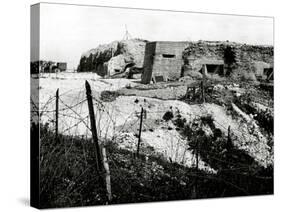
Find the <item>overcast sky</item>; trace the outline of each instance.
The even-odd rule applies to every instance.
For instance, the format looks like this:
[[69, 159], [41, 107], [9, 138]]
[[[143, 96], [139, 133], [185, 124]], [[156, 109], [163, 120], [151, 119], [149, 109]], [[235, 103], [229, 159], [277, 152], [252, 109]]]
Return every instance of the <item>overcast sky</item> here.
[[273, 18], [223, 15], [175, 12], [112, 8], [51, 4], [43, 3], [40, 7], [40, 58], [44, 60], [63, 61], [68, 62], [68, 68], [77, 68], [82, 53], [101, 44], [108, 43], [113, 41], [122, 39], [125, 34], [125, 25], [127, 25], [128, 30], [132, 37], [146, 39], [150, 41], [158, 40], [181, 41], [214, 40], [226, 40], [240, 42], [240, 43], [273, 45]]

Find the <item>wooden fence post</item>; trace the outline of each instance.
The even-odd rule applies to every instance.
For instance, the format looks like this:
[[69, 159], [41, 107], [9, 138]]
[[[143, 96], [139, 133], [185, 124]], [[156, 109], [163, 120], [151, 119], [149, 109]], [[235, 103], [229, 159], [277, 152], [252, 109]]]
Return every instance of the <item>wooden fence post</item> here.
[[229, 152], [230, 151], [232, 146], [231, 133], [231, 128], [229, 124], [228, 131], [227, 146], [227, 151]]
[[202, 80], [201, 83], [201, 94], [202, 102], [205, 103], [205, 91], [204, 80]]
[[192, 89], [193, 96], [191, 97], [194, 97], [196, 93], [196, 88], [195, 85]]
[[196, 139], [196, 172], [195, 187], [195, 198], [199, 197], [198, 196], [198, 183], [199, 167], [199, 145], [198, 136]]
[[56, 140], [57, 142], [58, 136], [58, 124], [59, 110], [59, 89], [57, 89], [56, 94], [56, 110], [55, 114], [56, 112], [55, 117], [55, 132]]
[[97, 133], [95, 116], [94, 111], [93, 103], [92, 98], [92, 94], [90, 85], [87, 80], [85, 83], [87, 100], [88, 104], [89, 114], [91, 126], [91, 130], [93, 141], [95, 154], [96, 160], [96, 169], [99, 175], [101, 173], [102, 169], [102, 162], [100, 148], [99, 146]]
[[195, 179], [192, 190], [192, 194], [191, 195], [193, 199], [196, 199], [198, 196], [198, 183], [199, 167], [199, 145], [198, 140], [199, 140], [197, 136], [196, 135], [195, 153]]
[[111, 184], [110, 175], [110, 171], [108, 162], [106, 154], [106, 150], [104, 146], [102, 146], [103, 163], [104, 168], [105, 172], [105, 181], [107, 194], [107, 198], [110, 203], [112, 199]]
[[188, 96], [189, 90], [189, 86], [187, 85], [185, 97], [186, 99]]
[[206, 65], [203, 65], [202, 68], [202, 79], [201, 86], [202, 100], [204, 104], [205, 102], [205, 84], [207, 69]]
[[137, 152], [136, 156], [139, 157], [139, 153], [141, 138], [142, 125], [143, 117], [143, 106], [141, 109], [140, 120], [139, 135], [138, 139]]

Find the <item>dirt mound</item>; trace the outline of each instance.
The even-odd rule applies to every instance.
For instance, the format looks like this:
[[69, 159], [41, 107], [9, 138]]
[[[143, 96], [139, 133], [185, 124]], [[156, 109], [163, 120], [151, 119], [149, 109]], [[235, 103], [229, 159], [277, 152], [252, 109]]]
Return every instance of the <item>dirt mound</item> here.
[[[267, 144], [267, 140], [261, 133], [259, 128], [252, 129], [253, 123], [248, 123], [243, 120], [239, 114], [235, 119], [231, 114], [228, 114], [226, 108], [215, 104], [190, 105], [180, 101], [174, 100], [166, 100], [166, 101], [150, 98], [138, 97], [139, 103], [134, 103], [136, 97], [129, 97], [119, 96], [114, 103], [114, 109], [120, 113], [116, 118], [120, 123], [122, 125], [126, 125], [126, 120], [133, 120], [138, 122], [135, 116], [131, 116], [129, 115], [140, 111], [140, 104], [147, 110], [147, 119], [161, 120], [166, 112], [171, 110], [175, 113], [179, 113], [182, 117], [186, 119], [187, 123], [191, 122], [196, 118], [206, 116], [212, 116], [216, 128], [220, 129], [223, 134], [227, 135], [228, 131], [228, 127], [230, 127], [233, 137], [235, 146], [239, 149], [245, 150], [251, 156], [263, 167], [267, 167], [273, 163], [273, 157]], [[169, 151], [171, 147], [168, 146], [173, 144], [173, 147], [181, 146], [183, 145], [179, 145], [180, 139], [173, 139], [178, 136], [180, 137], [174, 126], [170, 126], [172, 130], [161, 129], [166, 126], [163, 122], [151, 126], [154, 132], [147, 131], [142, 134], [143, 139], [152, 146], [157, 149], [156, 146], [161, 145], [162, 147], [158, 149], [159, 152], [164, 151]], [[164, 136], [165, 143], [161, 138], [161, 134]], [[173, 159], [174, 155], [166, 154]], [[145, 118], [144, 120], [144, 125], [147, 124]], [[159, 134], [155, 133], [159, 131]]]

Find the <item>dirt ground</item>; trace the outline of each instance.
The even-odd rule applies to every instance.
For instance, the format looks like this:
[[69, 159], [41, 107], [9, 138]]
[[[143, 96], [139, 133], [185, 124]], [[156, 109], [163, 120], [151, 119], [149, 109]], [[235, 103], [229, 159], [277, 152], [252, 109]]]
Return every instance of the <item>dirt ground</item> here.
[[[92, 135], [89, 130], [88, 106], [86, 101], [86, 97], [84, 85], [87, 79], [90, 83], [94, 97], [97, 126], [99, 135], [102, 140], [112, 139], [118, 142], [122, 141], [120, 145], [124, 147], [134, 149], [138, 139], [137, 139], [140, 122], [140, 116], [141, 106], [145, 109], [146, 113], [143, 121], [143, 125], [141, 137], [143, 144], [152, 148], [158, 153], [170, 160], [183, 164], [189, 167], [194, 166], [194, 154], [189, 150], [186, 139], [181, 136], [176, 126], [171, 121], [163, 121], [163, 116], [168, 110], [174, 114], [179, 113], [190, 123], [197, 117], [202, 117], [208, 115], [213, 117], [215, 126], [222, 131], [224, 135], [227, 135], [229, 126], [231, 128], [233, 136], [236, 137], [234, 144], [237, 148], [245, 150], [262, 166], [266, 167], [273, 163], [273, 155], [267, 143], [267, 137], [261, 133], [261, 129], [256, 125], [253, 117], [236, 108], [237, 111], [228, 109], [229, 104], [233, 99], [242, 95], [250, 88], [233, 82], [216, 84], [214, 88], [212, 101], [207, 100], [204, 104], [195, 101], [190, 103], [183, 98], [186, 94], [187, 86], [194, 84], [194, 81], [184, 82], [166, 82], [149, 85], [141, 85], [138, 80], [120, 79], [97, 79], [90, 73], [78, 74], [76, 73], [74, 78], [67, 74], [57, 75], [51, 75], [40, 77], [40, 109], [44, 112], [41, 118], [42, 122], [49, 123], [53, 126], [55, 104], [54, 97], [56, 91], [59, 87], [60, 95], [60, 107], [59, 132], [63, 134], [88, 137]], [[114, 98], [102, 102], [101, 93], [105, 91], [109, 91], [114, 93]], [[199, 168], [206, 171], [215, 173], [216, 171], [209, 167], [200, 159]], [[251, 89], [254, 90], [254, 84]], [[249, 128], [255, 128], [250, 131]]]

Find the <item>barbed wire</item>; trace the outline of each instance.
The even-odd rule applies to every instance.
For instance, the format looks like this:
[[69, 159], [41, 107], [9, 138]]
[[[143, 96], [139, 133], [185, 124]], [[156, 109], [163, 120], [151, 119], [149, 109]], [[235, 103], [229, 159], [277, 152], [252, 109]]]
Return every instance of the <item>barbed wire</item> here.
[[[84, 124], [87, 131], [92, 129], [88, 126], [89, 120], [89, 115], [83, 116], [83, 104], [87, 101], [84, 90], [79, 91], [74, 99], [72, 95], [68, 96], [72, 98], [67, 104], [63, 98], [72, 90], [63, 93], [59, 95], [59, 102], [65, 107], [58, 109], [59, 116], [69, 118], [68, 123], [65, 118], [59, 119], [68, 127], [60, 131], [61, 134], [68, 132], [70, 133], [72, 129], [76, 127], [76, 133], [80, 124]], [[200, 149], [199, 151], [204, 152], [208, 154], [208, 158], [226, 164], [218, 171], [230, 171], [236, 174], [250, 176], [242, 171], [244, 169], [250, 168], [251, 164], [245, 163], [238, 161], [234, 163], [228, 160], [221, 158], [221, 153]], [[106, 114], [109, 120], [108, 127], [111, 122], [114, 128], [115, 127], [117, 114], [121, 117], [125, 115], [114, 104], [110, 104], [110, 107], [96, 97], [92, 97], [98, 110], [94, 111], [99, 114], [99, 119], [102, 120], [102, 113]], [[113, 139], [121, 132], [125, 129], [128, 131], [133, 131], [136, 124], [140, 122], [140, 116], [141, 112], [138, 111], [134, 111], [129, 114], [125, 114], [126, 118], [122, 120], [124, 123], [118, 126], [119, 130], [114, 130]], [[189, 172], [184, 175], [206, 179], [217, 180], [215, 181], [223, 182], [246, 194], [249, 194], [247, 190], [236, 184], [225, 179], [220, 178], [213, 175], [211, 176], [201, 175], [197, 173]], [[57, 98], [54, 96], [49, 98], [41, 108], [42, 115], [46, 116], [48, 122], [54, 123], [55, 118], [50, 116], [55, 114], [56, 110], [47, 110], [53, 102], [53, 100]], [[111, 164], [116, 168], [114, 170], [119, 174], [113, 176], [127, 183], [128, 177], [124, 175], [114, 160], [113, 156], [109, 154], [106, 155], [110, 160]], [[181, 112], [177, 110], [180, 115], [188, 115], [191, 119], [198, 118], [202, 118], [202, 116], [187, 111]], [[152, 114], [164, 114], [172, 109], [152, 111], [144, 107], [147, 115]], [[231, 129], [239, 139], [246, 141], [244, 137], [242, 139], [243, 133], [236, 129]], [[147, 129], [155, 129], [154, 125], [144, 119], [143, 124]], [[217, 120], [213, 119], [214, 123], [215, 123], [227, 132], [228, 130], [225, 124], [221, 123]], [[30, 111], [32, 112], [38, 114], [39, 108], [31, 98], [31, 103], [35, 109]], [[254, 175], [250, 175], [252, 177], [271, 180], [273, 178]], [[171, 147], [171, 151], [179, 149], [179, 142]], [[170, 135], [175, 136], [168, 129], [167, 131]], [[206, 109], [203, 114], [209, 114]], [[201, 159], [204, 162], [208, 164], [212, 167], [209, 163]], [[86, 169], [81, 175], [88, 171]], [[204, 110], [203, 105], [200, 110]], [[72, 190], [72, 187], [66, 189]], [[115, 117], [112, 117], [114, 113]], [[185, 144], [188, 144], [187, 140]]]
[[[67, 117], [70, 117], [79, 120], [79, 123], [81, 123], [81, 117], [83, 121], [83, 119], [79, 114], [79, 113], [72, 109], [79, 106], [85, 102], [86, 102], [86, 98], [76, 103], [69, 106], [62, 101], [61, 96], [63, 96], [71, 91], [73, 91], [73, 89], [70, 90], [65, 92], [59, 95], [60, 102], [61, 100], [65, 106], [64, 108], [60, 108], [59, 111], [60, 115]], [[42, 113], [41, 116], [45, 115], [46, 117], [47, 115], [49, 122], [54, 122], [51, 117], [46, 114], [47, 113], [54, 113], [57, 111], [55, 110], [43, 110], [43, 109], [47, 107], [54, 98], [55, 100], [55, 96], [50, 98], [49, 98], [42, 108]], [[115, 121], [113, 120], [112, 115], [109, 111], [104, 109], [105, 108], [106, 108], [103, 102], [98, 99], [93, 97], [93, 98], [97, 104], [101, 105], [103, 109], [104, 112], [106, 112], [109, 118], [114, 125], [115, 125]], [[141, 112], [133, 112], [128, 116], [124, 122], [123, 126], [119, 131], [119, 132], [123, 130], [127, 122], [131, 117], [134, 114], [138, 115]], [[167, 112], [167, 110], [150, 111], [146, 109], [146, 113], [149, 114], [158, 114]], [[244, 139], [241, 135], [240, 136], [241, 132], [235, 129], [230, 129], [235, 132], [236, 132], [235, 136], [237, 136], [241, 141], [241, 139], [245, 141], [245, 137]], [[78, 116], [78, 118], [74, 117], [75, 116], [67, 115], [60, 112], [68, 111], [66, 110], [71, 110], [74, 114]], [[216, 120], [213, 121], [225, 130], [228, 130], [225, 126]], [[201, 118], [201, 116], [199, 115], [193, 114], [186, 112], [185, 113], [185, 114], [191, 116], [189, 117], [194, 117]], [[38, 114], [38, 110], [33, 110], [30, 112]], [[36, 107], [36, 105], [33, 100], [31, 100], [32, 104]], [[79, 90], [79, 94], [78, 96], [83, 92]], [[89, 128], [85, 122], [83, 123], [87, 126], [88, 130]], [[112, 105], [113, 109], [116, 106]], [[118, 111], [115, 108], [114, 112]], [[80, 107], [80, 112], [82, 109], [82, 107]]]
[[[61, 134], [63, 134], [73, 128], [77, 126], [81, 123], [83, 123], [85, 119], [89, 117], [89, 115], [88, 115], [85, 117], [80, 119], [77, 123], [62, 131]], [[85, 124], [88, 129], [90, 129], [90, 126], [89, 128], [87, 124]]]

